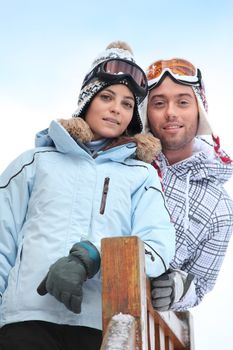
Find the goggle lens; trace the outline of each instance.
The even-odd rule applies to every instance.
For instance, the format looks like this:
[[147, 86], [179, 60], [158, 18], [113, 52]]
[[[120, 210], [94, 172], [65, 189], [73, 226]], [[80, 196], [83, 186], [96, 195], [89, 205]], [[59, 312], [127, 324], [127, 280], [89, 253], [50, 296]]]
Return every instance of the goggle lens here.
[[169, 60], [162, 60], [156, 61], [150, 65], [147, 71], [147, 76], [149, 88], [150, 90], [160, 82], [166, 72], [168, 73], [178, 82], [190, 85], [201, 85], [201, 72], [193, 64], [186, 60], [177, 58]]
[[189, 62], [185, 60], [181, 59], [173, 59], [169, 60], [163, 60], [157, 61], [150, 65], [148, 69], [147, 76], [148, 80], [151, 80], [157, 78], [167, 69], [169, 69], [173, 74], [181, 76], [194, 76], [194, 78], [197, 74], [197, 69]]
[[110, 60], [103, 64], [102, 68], [104, 72], [109, 74], [118, 75], [125, 74], [131, 76], [134, 81], [137, 82], [135, 83], [144, 89], [147, 85], [146, 77], [144, 72], [136, 65], [127, 61], [114, 59], [115, 60]]

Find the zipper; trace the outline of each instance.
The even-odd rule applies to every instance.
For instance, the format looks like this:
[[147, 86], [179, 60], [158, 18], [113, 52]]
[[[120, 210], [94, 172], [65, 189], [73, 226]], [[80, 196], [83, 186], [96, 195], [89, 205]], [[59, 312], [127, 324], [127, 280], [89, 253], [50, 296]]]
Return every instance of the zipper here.
[[102, 214], [103, 215], [105, 211], [107, 197], [109, 186], [110, 178], [108, 177], [106, 177], [104, 181], [104, 184], [103, 189], [101, 202], [100, 209], [100, 214]]

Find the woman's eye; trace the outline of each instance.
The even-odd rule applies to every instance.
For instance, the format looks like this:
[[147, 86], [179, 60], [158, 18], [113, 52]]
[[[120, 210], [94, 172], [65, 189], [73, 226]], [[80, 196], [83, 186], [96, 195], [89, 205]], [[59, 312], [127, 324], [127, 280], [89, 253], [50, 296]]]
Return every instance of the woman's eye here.
[[100, 98], [104, 100], [110, 100], [111, 98], [111, 96], [107, 94], [100, 94]]
[[132, 103], [128, 101], [124, 101], [123, 104], [127, 109], [131, 109], [135, 107], [134, 106], [133, 103]]

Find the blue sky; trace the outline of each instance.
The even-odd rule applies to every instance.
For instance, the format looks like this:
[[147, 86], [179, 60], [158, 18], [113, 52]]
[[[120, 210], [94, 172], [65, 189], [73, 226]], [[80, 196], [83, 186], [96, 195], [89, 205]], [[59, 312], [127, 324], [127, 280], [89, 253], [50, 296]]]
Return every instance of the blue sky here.
[[[232, 139], [232, 110], [231, 103], [233, 99], [232, 85], [233, 77], [232, 61], [233, 57], [233, 6], [232, 1], [199, 0], [193, 1], [175, 0], [171, 1], [144, 1], [140, 3], [136, 1], [89, 1], [34, 0], [6, 1], [0, 0], [0, 111], [1, 115], [0, 144], [1, 153], [0, 162], [0, 172], [21, 152], [33, 146], [35, 133], [39, 130], [47, 127], [51, 119], [70, 116], [75, 109], [81, 82], [95, 56], [105, 48], [110, 41], [119, 40], [127, 41], [133, 49], [137, 61], [144, 69], [154, 60], [162, 58], [181, 57], [189, 59], [201, 69], [205, 83], [209, 105], [209, 117], [216, 133], [220, 135], [223, 146], [233, 158]], [[233, 304], [232, 298], [233, 280], [232, 268], [233, 246], [232, 242], [214, 291], [207, 295], [202, 304], [193, 310], [196, 339], [196, 350], [227, 348], [229, 343], [233, 344], [232, 320]], [[233, 197], [233, 181], [227, 187]]]

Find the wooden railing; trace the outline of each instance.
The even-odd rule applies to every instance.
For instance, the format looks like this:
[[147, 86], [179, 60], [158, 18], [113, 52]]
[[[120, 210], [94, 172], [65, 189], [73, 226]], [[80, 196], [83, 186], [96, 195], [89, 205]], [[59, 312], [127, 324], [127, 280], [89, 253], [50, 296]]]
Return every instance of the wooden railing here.
[[102, 243], [102, 293], [103, 315], [103, 341], [101, 350], [194, 350], [192, 317], [189, 312], [175, 313], [171, 311], [163, 312], [156, 312], [153, 308], [150, 299], [150, 285], [145, 273], [145, 255], [143, 242], [137, 236], [131, 236], [127, 237], [123, 237], [103, 238]]

